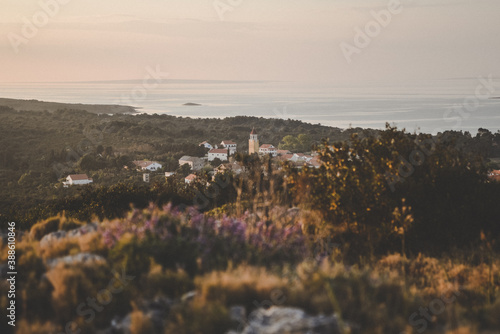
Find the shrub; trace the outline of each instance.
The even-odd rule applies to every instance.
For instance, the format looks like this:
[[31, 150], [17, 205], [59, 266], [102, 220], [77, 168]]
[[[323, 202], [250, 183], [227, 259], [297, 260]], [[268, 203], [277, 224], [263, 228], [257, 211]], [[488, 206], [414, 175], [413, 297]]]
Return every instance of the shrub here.
[[109, 258], [115, 268], [125, 268], [126, 272], [137, 276], [148, 272], [150, 264], [150, 257], [147, 251], [148, 245], [143, 241], [139, 240], [139, 238], [131, 233], [126, 233], [119, 241], [109, 252]]
[[68, 219], [64, 213], [54, 217], [52, 217], [37, 223], [33, 225], [30, 231], [30, 236], [35, 240], [40, 240], [44, 236], [50, 233], [55, 232], [60, 230], [64, 231], [68, 231], [79, 227], [83, 225], [83, 223], [73, 219], [69, 218]]
[[97, 232], [91, 232], [93, 233], [88, 233], [78, 237], [78, 241], [80, 249], [83, 252], [98, 254], [103, 256], [107, 256], [108, 250], [103, 241], [101, 233]]
[[235, 269], [230, 269], [226, 271], [213, 272], [196, 279], [196, 285], [200, 292], [200, 299], [207, 303], [218, 301], [230, 306], [235, 305], [244, 305], [249, 310], [256, 308], [255, 302], [260, 303], [266, 301], [275, 304], [283, 304], [289, 288], [290, 282], [286, 279], [269, 272], [264, 268], [260, 268], [247, 266], [241, 266]]
[[56, 231], [59, 230], [60, 218], [61, 217], [53, 217], [37, 223], [33, 225], [30, 231], [30, 236], [35, 240], [39, 240], [44, 236], [48, 234]]
[[40, 246], [40, 255], [45, 259], [50, 259], [70, 255], [74, 255], [80, 253], [80, 248], [78, 240], [75, 238], [62, 238], [44, 246], [44, 247]]
[[146, 298], [153, 298], [159, 295], [163, 295], [172, 298], [179, 298], [185, 293], [194, 289], [194, 283], [187, 273], [181, 269], [174, 271], [167, 269], [163, 269], [161, 265], [153, 264], [148, 274], [141, 283], [143, 295]]
[[97, 312], [93, 313], [95, 317], [90, 324], [98, 328], [101, 326], [108, 326], [113, 316], [126, 314], [130, 309], [130, 297], [129, 288], [125, 287], [122, 291], [111, 294], [112, 300], [108, 303], [107, 298], [111, 295], [103, 293], [103, 290], [108, 289], [114, 277], [109, 267], [104, 263], [82, 264], [66, 265], [68, 264], [60, 263], [48, 272], [47, 276], [54, 288], [52, 292], [52, 303], [58, 323], [65, 324], [69, 321], [76, 321], [80, 326], [84, 326], [92, 315], [88, 314], [83, 317], [75, 317], [77, 309], [83, 303], [84, 310], [90, 309], [89, 300], [93, 299], [100, 307], [105, 308], [106, 312]]
[[170, 206], [166, 206], [162, 211], [152, 207], [143, 211], [135, 210], [130, 216], [125, 219], [108, 222], [103, 226], [103, 236], [105, 244], [110, 248], [114, 259], [125, 257], [127, 253], [123, 248], [123, 242], [130, 243], [132, 236], [124, 237], [128, 234], [133, 236], [136, 249], [135, 254], [141, 250], [152, 256], [156, 262], [168, 268], [175, 269], [179, 267], [184, 268], [191, 276], [200, 271], [207, 271], [217, 269], [225, 269], [229, 263], [238, 264], [244, 262], [269, 265], [285, 262], [295, 263], [307, 256], [306, 241], [302, 233], [300, 225], [291, 226], [275, 225], [270, 222], [250, 223], [248, 217], [244, 216], [240, 219], [224, 216], [220, 219], [205, 216], [193, 209], [184, 214], [177, 211]]
[[217, 334], [224, 333], [231, 328], [231, 321], [228, 310], [224, 305], [219, 302], [206, 303], [196, 300], [191, 303], [183, 304], [173, 309], [169, 317], [169, 321], [164, 332], [166, 334]]
[[145, 315], [142, 311], [136, 310], [131, 313], [131, 318], [130, 333], [132, 334], [155, 333], [154, 329], [153, 324], [149, 317]]
[[34, 321], [30, 322], [25, 319], [23, 319], [16, 323], [16, 334], [50, 334], [59, 333], [63, 331], [61, 327], [49, 321], [47, 322], [42, 322]]
[[53, 317], [53, 309], [47, 301], [50, 300], [50, 296], [53, 288], [50, 282], [44, 276], [46, 269], [43, 260], [40, 256], [39, 252], [35, 245], [27, 241], [23, 240], [17, 244], [16, 254], [17, 260], [17, 270], [19, 274], [16, 281], [16, 294], [17, 298], [16, 303], [18, 307], [18, 314], [27, 319], [37, 319], [44, 321]]

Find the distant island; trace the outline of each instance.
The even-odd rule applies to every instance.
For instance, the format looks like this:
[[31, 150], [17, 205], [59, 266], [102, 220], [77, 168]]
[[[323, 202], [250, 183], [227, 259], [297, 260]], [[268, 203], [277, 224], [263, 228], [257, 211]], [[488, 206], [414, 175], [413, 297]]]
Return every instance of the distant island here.
[[186, 103], [182, 105], [184, 106], [202, 106], [201, 104], [189, 102], [190, 103]]
[[26, 110], [33, 111], [44, 111], [53, 112], [66, 109], [81, 110], [97, 114], [132, 114], [137, 112], [136, 108], [130, 106], [118, 105], [103, 105], [75, 104], [65, 103], [47, 102], [35, 100], [26, 100], [16, 99], [0, 98], [0, 105], [12, 108], [18, 111]]

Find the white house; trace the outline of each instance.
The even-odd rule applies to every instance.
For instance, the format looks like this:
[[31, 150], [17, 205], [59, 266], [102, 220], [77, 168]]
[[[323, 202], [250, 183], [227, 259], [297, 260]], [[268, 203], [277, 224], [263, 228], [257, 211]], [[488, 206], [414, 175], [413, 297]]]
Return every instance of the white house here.
[[263, 154], [265, 155], [270, 154], [273, 156], [277, 156], [277, 149], [271, 144], [264, 144], [260, 146], [259, 150], [259, 154]]
[[208, 149], [213, 149], [213, 146], [209, 143], [206, 141], [203, 142], [199, 144], [199, 146], [203, 146]]
[[213, 149], [208, 152], [208, 161], [212, 161], [216, 159], [217, 158], [221, 160], [222, 161], [227, 161], [228, 159], [228, 149]]
[[68, 176], [63, 184], [66, 187], [76, 185], [86, 185], [92, 183], [93, 183], [93, 179], [89, 178], [86, 174], [74, 174]]
[[156, 171], [162, 168], [163, 166], [159, 163], [155, 161], [149, 161], [145, 160], [143, 161], [133, 161], [134, 165], [136, 165], [139, 170], [143, 170], [144, 171], [148, 170], [149, 171]]
[[229, 149], [229, 155], [231, 155], [235, 154], [237, 149], [237, 145], [235, 142], [227, 140], [221, 142], [221, 146], [224, 148]]
[[181, 166], [187, 164], [191, 167], [191, 170], [195, 171], [199, 171], [203, 168], [205, 163], [204, 159], [196, 157], [186, 156], [184, 156], [179, 159], [179, 166]]

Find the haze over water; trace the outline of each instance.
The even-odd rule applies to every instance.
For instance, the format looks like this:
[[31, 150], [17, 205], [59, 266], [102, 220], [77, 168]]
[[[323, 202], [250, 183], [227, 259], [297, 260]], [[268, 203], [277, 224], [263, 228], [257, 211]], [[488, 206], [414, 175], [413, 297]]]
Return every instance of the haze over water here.
[[[493, 79], [495, 92], [491, 93], [483, 86], [480, 78], [455, 79], [396, 83], [369, 82], [365, 84], [308, 84], [288, 82], [228, 81], [164, 80], [154, 88], [146, 90], [146, 96], [137, 93], [137, 88], [141, 87], [142, 80], [129, 81], [63, 83], [24, 83], [0, 84], [0, 96], [5, 98], [34, 99], [55, 102], [97, 104], [122, 104], [137, 107], [140, 112], [148, 113], [167, 114], [186, 117], [227, 117], [244, 115], [271, 118], [293, 119], [343, 128], [356, 127], [383, 129], [387, 121], [409, 131], [436, 133], [443, 130], [462, 130], [474, 133], [481, 127], [496, 131], [500, 130], [500, 100], [488, 98], [500, 95], [500, 82]], [[478, 86], [482, 87], [480, 97], [474, 97]], [[188, 102], [200, 104], [202, 106], [183, 106]]]

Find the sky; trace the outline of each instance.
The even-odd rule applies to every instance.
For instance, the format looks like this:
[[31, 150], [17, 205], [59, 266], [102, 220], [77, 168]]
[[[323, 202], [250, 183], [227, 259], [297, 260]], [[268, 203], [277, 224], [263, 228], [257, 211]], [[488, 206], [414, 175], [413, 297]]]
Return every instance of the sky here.
[[144, 78], [149, 68], [156, 68], [176, 79], [225, 80], [257, 80], [323, 82], [403, 81], [499, 75], [500, 45], [498, 41], [500, 4], [499, 0], [399, 0], [372, 0], [76, 0], [0, 0], [0, 82], [38, 82], [116, 80]]

